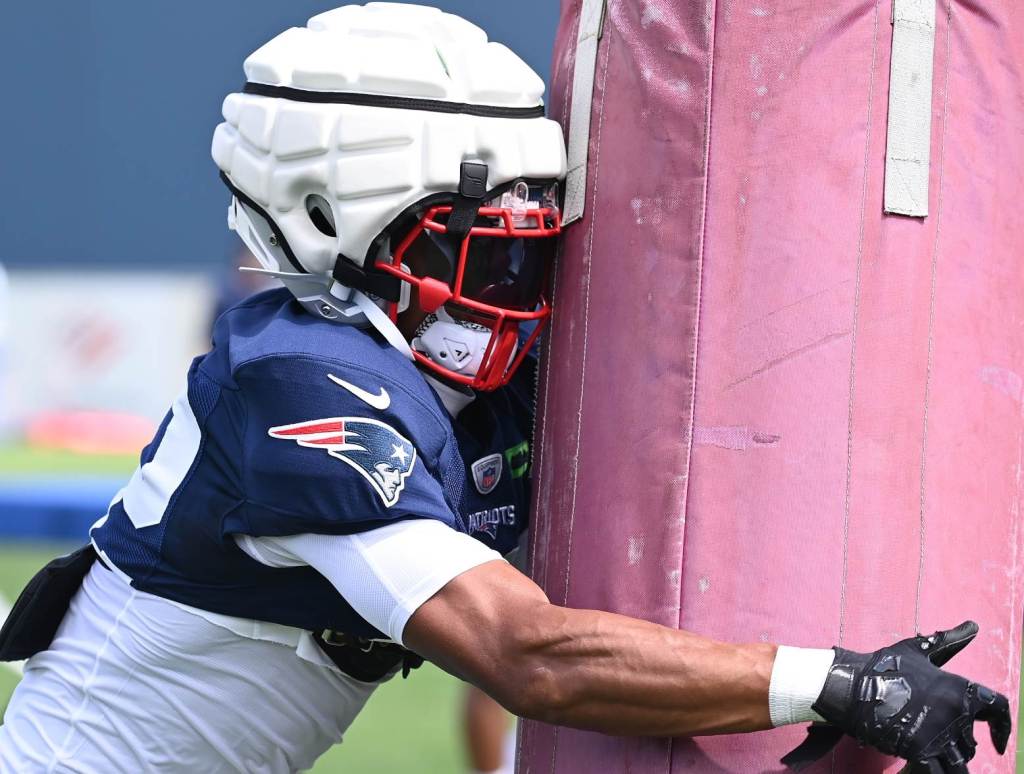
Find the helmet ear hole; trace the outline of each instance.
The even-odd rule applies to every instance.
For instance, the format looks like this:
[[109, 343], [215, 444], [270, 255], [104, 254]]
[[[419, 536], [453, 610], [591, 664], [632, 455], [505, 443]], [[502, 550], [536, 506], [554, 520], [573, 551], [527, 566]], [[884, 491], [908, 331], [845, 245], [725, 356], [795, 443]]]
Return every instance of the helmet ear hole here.
[[335, 227], [333, 210], [327, 200], [322, 196], [315, 194], [309, 194], [305, 200], [305, 207], [312, 223], [320, 232], [332, 238], [337, 236], [337, 232]]

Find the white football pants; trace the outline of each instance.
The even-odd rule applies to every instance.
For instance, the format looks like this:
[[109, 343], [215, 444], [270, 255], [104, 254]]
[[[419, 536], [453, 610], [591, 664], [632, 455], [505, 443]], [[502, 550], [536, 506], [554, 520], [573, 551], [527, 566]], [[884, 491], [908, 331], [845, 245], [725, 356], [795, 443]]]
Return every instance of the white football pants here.
[[161, 598], [135, 590], [97, 562], [76, 595], [50, 649], [29, 660], [0, 727], [0, 770], [3, 774], [47, 772], [133, 773], [157, 771], [196, 774], [293, 772], [309, 768], [320, 755], [339, 740], [376, 687], [299, 657], [294, 647], [241, 636]]

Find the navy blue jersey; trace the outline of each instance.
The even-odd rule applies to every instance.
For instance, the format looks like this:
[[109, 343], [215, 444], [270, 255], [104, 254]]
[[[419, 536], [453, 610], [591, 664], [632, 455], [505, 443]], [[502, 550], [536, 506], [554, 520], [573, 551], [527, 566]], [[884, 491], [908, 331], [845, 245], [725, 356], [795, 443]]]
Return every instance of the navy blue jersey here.
[[504, 553], [514, 548], [528, 518], [528, 440], [532, 422], [532, 373], [525, 367], [507, 388], [480, 396], [454, 422], [414, 364], [372, 331], [320, 320], [305, 312], [285, 289], [264, 292], [227, 311], [215, 325], [212, 350], [192, 363], [186, 386], [143, 454], [138, 469], [91, 532], [95, 544], [139, 589], [209, 611], [315, 630], [327, 629], [374, 637], [382, 635], [354, 612], [325, 578], [310, 567], [269, 568], [239, 550], [232, 535], [352, 534], [404, 519], [435, 519]]

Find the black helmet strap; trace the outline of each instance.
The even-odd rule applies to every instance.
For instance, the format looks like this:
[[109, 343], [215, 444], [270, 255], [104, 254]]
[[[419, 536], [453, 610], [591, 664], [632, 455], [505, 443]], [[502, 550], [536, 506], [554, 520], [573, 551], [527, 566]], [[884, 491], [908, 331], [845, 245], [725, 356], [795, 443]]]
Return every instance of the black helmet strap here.
[[453, 208], [447, 222], [447, 233], [455, 237], [460, 241], [468, 235], [476, 220], [479, 209], [487, 193], [488, 167], [484, 162], [465, 161], [461, 163], [459, 190], [453, 202]]

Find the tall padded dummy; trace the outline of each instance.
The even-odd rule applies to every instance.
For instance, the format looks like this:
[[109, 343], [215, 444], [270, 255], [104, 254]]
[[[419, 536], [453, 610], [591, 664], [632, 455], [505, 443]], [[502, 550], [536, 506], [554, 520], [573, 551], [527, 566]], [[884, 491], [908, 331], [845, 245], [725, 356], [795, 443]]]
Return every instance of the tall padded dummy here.
[[[1022, 443], [1024, 432], [1024, 6], [1019, 0], [608, 0], [595, 59], [582, 219], [568, 227], [560, 255], [540, 383], [531, 572], [554, 603], [619, 612], [722, 640], [871, 650], [906, 636], [976, 620], [982, 633], [949, 667], [1009, 695], [1016, 711], [1022, 626]], [[749, 735], [670, 740], [617, 738], [528, 722], [520, 730], [519, 774], [780, 772], [779, 758], [804, 738], [803, 726]], [[582, 129], [570, 123], [579, 58], [588, 46], [578, 27], [585, 0], [563, 0], [549, 104], [573, 143]], [[857, 774], [899, 771], [900, 763], [845, 742], [809, 771]], [[1000, 759], [982, 728], [973, 771], [1014, 772], [1014, 748]]]

